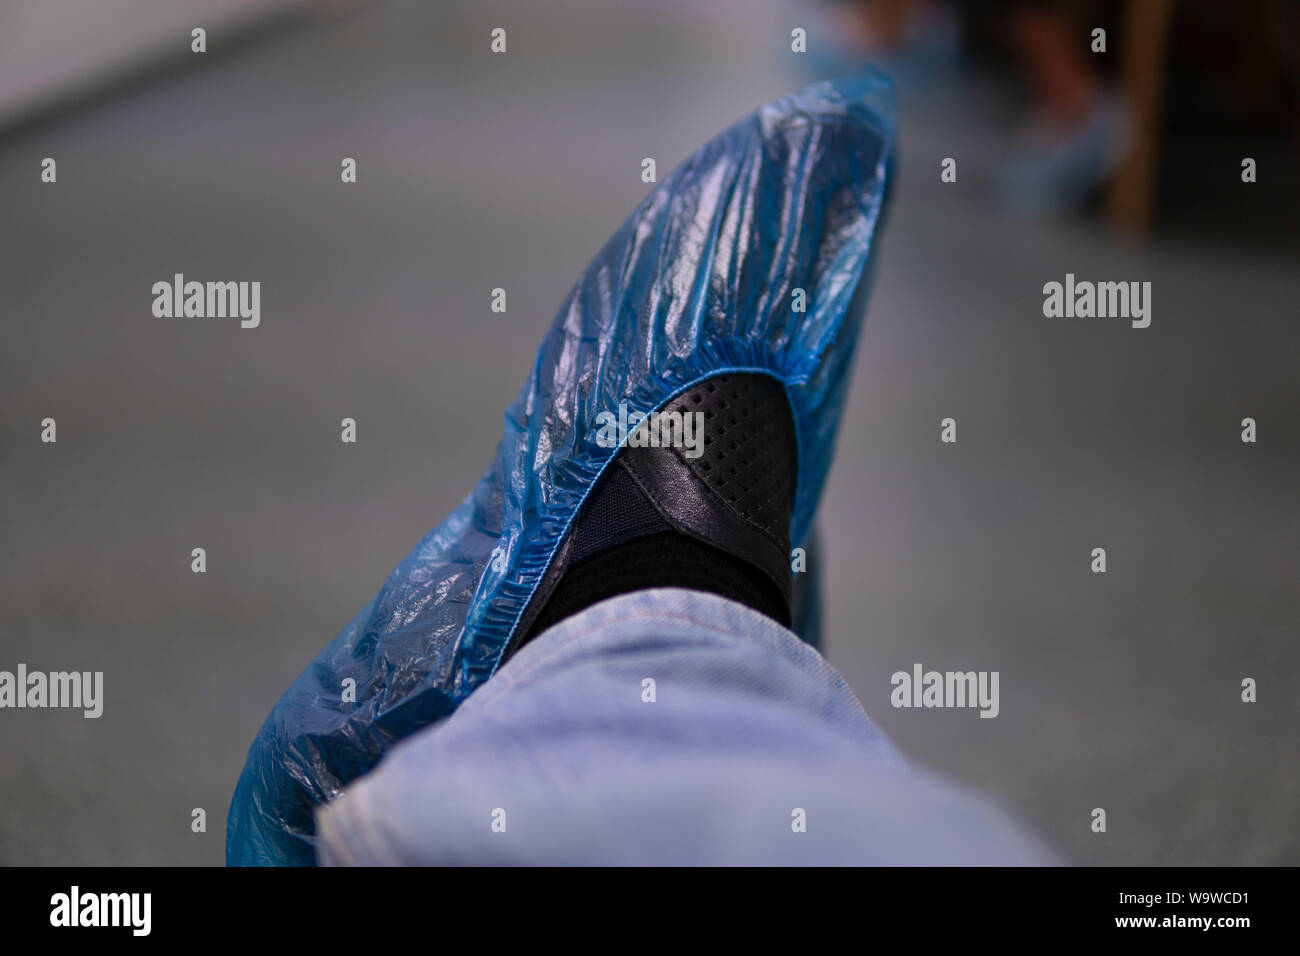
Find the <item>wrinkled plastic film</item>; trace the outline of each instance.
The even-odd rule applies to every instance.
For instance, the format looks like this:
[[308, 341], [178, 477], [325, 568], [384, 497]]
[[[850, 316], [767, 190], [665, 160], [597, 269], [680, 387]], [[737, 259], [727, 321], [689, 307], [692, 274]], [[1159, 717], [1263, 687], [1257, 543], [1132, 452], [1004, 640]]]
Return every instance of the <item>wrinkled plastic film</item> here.
[[[893, 111], [888, 82], [876, 74], [814, 86], [763, 107], [706, 144], [666, 178], [616, 232], [580, 277], [546, 334], [529, 380], [506, 413], [503, 437], [492, 465], [469, 497], [396, 567], [371, 603], [326, 647], [276, 704], [250, 749], [228, 818], [227, 857], [230, 864], [312, 864], [314, 810], [375, 765], [393, 743], [445, 717], [495, 670], [526, 605], [585, 496], [617, 451], [597, 444], [596, 415], [604, 410], [652, 411], [700, 379], [728, 371], [764, 371], [785, 383], [795, 421], [800, 455], [791, 541], [804, 542], [828, 471], [869, 281], [869, 262], [887, 188], [893, 144]], [[355, 681], [356, 701], [344, 703], [342, 689], [347, 678]], [[794, 307], [796, 289], [804, 289], [804, 312]]]

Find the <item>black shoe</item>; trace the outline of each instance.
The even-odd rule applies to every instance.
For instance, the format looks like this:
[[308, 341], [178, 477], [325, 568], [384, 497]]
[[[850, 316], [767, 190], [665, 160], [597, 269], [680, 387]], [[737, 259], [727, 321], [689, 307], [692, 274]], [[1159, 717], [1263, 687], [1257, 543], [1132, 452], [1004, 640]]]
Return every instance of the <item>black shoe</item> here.
[[[655, 587], [680, 587], [712, 592], [745, 604], [789, 627], [793, 586], [790, 558], [790, 526], [797, 467], [795, 429], [785, 389], [776, 378], [759, 374], [723, 374], [697, 384], [669, 401], [661, 412], [693, 417], [701, 427], [688, 448], [682, 441], [658, 447], [637, 446], [635, 436], [618, 452], [583, 503], [525, 613], [506, 657], [545, 629], [595, 603], [626, 592]], [[670, 433], [660, 417], [661, 442]]]

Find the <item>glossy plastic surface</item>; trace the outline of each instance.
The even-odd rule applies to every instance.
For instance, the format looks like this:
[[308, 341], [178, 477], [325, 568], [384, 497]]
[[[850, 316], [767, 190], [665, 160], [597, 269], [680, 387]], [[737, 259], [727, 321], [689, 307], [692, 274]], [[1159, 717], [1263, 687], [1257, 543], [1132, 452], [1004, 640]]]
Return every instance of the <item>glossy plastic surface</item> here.
[[[596, 414], [603, 410], [652, 411], [698, 380], [725, 370], [767, 372], [785, 383], [799, 435], [799, 470], [791, 540], [805, 541], [828, 470], [867, 288], [873, 243], [885, 199], [894, 141], [889, 82], [873, 74], [813, 87], [764, 106], [702, 147], [654, 189], [584, 271], [541, 344], [533, 373], [509, 409], [496, 459], [471, 495], [393, 571], [376, 597], [322, 652], [276, 704], [250, 749], [228, 818], [227, 857], [231, 865], [313, 863], [313, 812], [377, 763], [392, 744], [444, 717], [492, 674], [538, 581], [589, 489], [616, 451], [596, 443]], [[344, 702], [347, 679], [355, 681], [355, 702]]]

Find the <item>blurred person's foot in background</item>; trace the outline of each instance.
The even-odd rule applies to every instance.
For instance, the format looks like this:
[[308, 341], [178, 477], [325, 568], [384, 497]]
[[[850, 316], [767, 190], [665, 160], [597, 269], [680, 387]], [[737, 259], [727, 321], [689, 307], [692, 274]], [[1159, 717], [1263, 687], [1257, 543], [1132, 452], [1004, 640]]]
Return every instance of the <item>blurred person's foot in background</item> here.
[[927, 0], [836, 0], [827, 5], [829, 14], [818, 27], [826, 36], [809, 44], [812, 72], [818, 78], [854, 73], [869, 64], [887, 74], [902, 91], [930, 88], [955, 75], [961, 59], [961, 31], [958, 19], [948, 4]]
[[1009, 149], [991, 176], [995, 197], [1008, 213], [1020, 216], [1039, 216], [1063, 213], [1088, 201], [1118, 168], [1129, 148], [1131, 115], [1122, 95], [1107, 84], [1090, 54], [1087, 31], [1080, 26], [1068, 3], [1019, 2], [1013, 5], [1007, 17], [1007, 34], [1020, 62], [1029, 98], [1029, 113], [1012, 135]]

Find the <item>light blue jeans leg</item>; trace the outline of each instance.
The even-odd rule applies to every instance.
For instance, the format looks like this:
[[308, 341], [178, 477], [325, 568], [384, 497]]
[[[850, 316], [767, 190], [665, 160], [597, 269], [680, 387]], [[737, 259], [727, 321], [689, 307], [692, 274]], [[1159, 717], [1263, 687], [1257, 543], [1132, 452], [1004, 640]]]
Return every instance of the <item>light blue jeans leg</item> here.
[[1038, 864], [1058, 862], [1036, 840], [983, 800], [908, 764], [868, 717], [848, 685], [817, 651], [767, 617], [723, 597], [680, 589], [651, 589], [604, 601], [535, 637], [449, 718], [400, 744], [379, 765], [318, 815], [319, 862], [377, 864]]

